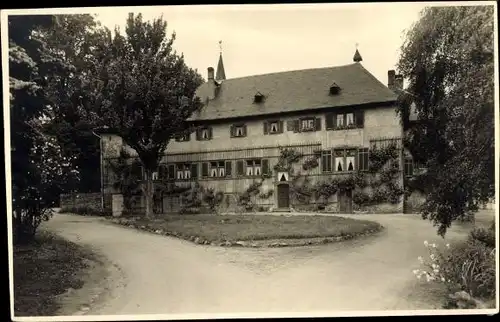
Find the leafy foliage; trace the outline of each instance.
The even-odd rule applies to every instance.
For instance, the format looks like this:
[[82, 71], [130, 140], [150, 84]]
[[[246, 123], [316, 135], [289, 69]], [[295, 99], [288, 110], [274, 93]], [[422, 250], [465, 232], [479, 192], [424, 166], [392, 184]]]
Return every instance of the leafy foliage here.
[[[430, 258], [426, 261], [423, 257], [419, 257], [420, 263], [426, 268], [414, 270], [414, 273], [419, 279], [425, 276], [428, 282], [434, 281], [444, 283], [449, 293], [465, 292], [470, 297], [488, 301], [494, 299], [496, 288], [495, 247], [490, 245], [477, 237], [476, 233], [471, 232], [469, 236], [468, 240], [452, 245], [447, 244], [447, 249], [443, 250], [439, 249], [436, 244], [431, 244], [426, 241], [423, 243], [427, 246]], [[451, 296], [450, 301], [447, 301], [447, 306], [452, 307], [457, 305], [455, 296]], [[494, 232], [489, 231], [489, 235], [492, 233], [494, 239]]]
[[[400, 72], [409, 82], [407, 91], [401, 94], [399, 110], [408, 133], [405, 143], [415, 160], [428, 168], [421, 182], [425, 182], [426, 200], [422, 207], [423, 219], [430, 218], [438, 228], [438, 233], [443, 236], [454, 220], [476, 212], [479, 205], [494, 196], [494, 168], [494, 32], [493, 28], [494, 6], [460, 6], [458, 7], [432, 7], [424, 10], [419, 21], [409, 31], [401, 51], [401, 55], [398, 65]], [[410, 125], [408, 119], [411, 104], [414, 104], [417, 122]]]
[[129, 14], [124, 36], [116, 29], [113, 35], [108, 29], [97, 46], [97, 57], [91, 69], [92, 73], [84, 86], [87, 96], [85, 101], [89, 119], [95, 124], [108, 127], [123, 139], [125, 143], [136, 151], [146, 171], [146, 184], [142, 187], [146, 198], [146, 216], [150, 216], [152, 212], [153, 187], [151, 173], [157, 169], [159, 161], [165, 150], [169, 141], [177, 134], [193, 130], [187, 128], [185, 120], [200, 107], [201, 102], [194, 96], [196, 88], [203, 82], [201, 76], [185, 64], [183, 56], [176, 53], [173, 48], [175, 33], [168, 39], [166, 32], [167, 23], [160, 18], [150, 22], [144, 22], [141, 15]]
[[77, 185], [78, 171], [71, 166], [73, 161], [72, 157], [64, 156], [57, 141], [51, 136], [44, 132], [44, 126], [51, 116], [50, 111], [47, 107], [49, 103], [45, 89], [47, 79], [61, 67], [61, 62], [53, 57], [46, 47], [46, 40], [44, 36], [53, 26], [54, 20], [52, 16], [36, 15], [38, 16], [9, 16], [9, 64], [11, 151], [12, 196], [14, 242], [23, 243], [32, 241], [38, 227], [42, 220], [48, 220], [52, 214], [51, 208], [55, 206], [60, 192], [65, 190], [70, 191]]

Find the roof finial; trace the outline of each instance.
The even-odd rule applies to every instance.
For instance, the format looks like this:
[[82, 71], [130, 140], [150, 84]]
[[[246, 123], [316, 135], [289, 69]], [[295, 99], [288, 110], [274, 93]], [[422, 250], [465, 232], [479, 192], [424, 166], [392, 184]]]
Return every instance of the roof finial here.
[[355, 45], [356, 49], [353, 59], [353, 61], [357, 63], [363, 60], [362, 59], [362, 58], [358, 50], [358, 48], [359, 44], [357, 42]]
[[219, 40], [219, 44], [220, 54], [222, 54], [222, 40]]

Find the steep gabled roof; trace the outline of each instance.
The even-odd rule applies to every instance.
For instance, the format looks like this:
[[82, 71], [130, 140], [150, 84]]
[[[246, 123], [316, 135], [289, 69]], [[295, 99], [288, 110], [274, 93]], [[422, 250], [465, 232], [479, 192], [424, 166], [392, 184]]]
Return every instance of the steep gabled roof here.
[[[305, 111], [326, 108], [331, 108], [376, 103], [395, 102], [397, 98], [395, 93], [379, 81], [359, 63], [355, 63], [347, 65], [334, 67], [291, 71], [229, 79], [220, 84], [215, 99], [208, 101], [207, 97], [212, 85], [207, 82], [198, 87], [197, 94], [205, 105], [199, 112], [195, 112], [189, 120], [211, 120], [253, 116], [281, 113]], [[330, 96], [330, 86], [335, 82], [340, 88], [339, 94]], [[254, 97], [259, 91], [266, 97], [261, 103], [254, 103]]]

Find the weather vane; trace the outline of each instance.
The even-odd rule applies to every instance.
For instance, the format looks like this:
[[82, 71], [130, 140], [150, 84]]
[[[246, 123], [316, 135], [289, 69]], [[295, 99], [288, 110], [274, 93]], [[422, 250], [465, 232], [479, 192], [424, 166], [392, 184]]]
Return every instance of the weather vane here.
[[357, 48], [358, 50], [359, 43], [355, 43], [356, 50]]
[[220, 40], [219, 43], [220, 52], [222, 53], [222, 40]]

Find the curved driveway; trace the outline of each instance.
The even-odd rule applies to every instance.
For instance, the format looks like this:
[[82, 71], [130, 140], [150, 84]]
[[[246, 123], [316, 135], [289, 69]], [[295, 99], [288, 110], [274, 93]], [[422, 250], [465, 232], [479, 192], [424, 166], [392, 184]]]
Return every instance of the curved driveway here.
[[[406, 215], [362, 215], [358, 217], [379, 221], [386, 227], [385, 231], [376, 236], [340, 243], [317, 246], [290, 248], [227, 248], [199, 245], [171, 237], [162, 236], [114, 225], [101, 218], [57, 214], [42, 227], [80, 244], [88, 245], [101, 254], [121, 270], [120, 276], [114, 274], [107, 279], [108, 287], [114, 291], [99, 305], [92, 305], [86, 315], [147, 314], [236, 314], [267, 313], [312, 314], [316, 312], [347, 310], [369, 310], [426, 309], [439, 308], [426, 292], [426, 288], [418, 283], [411, 271], [419, 266], [417, 256], [427, 254], [422, 241], [444, 243], [430, 223], [414, 216]], [[466, 232], [463, 228], [450, 231], [447, 239], [462, 238]]]

